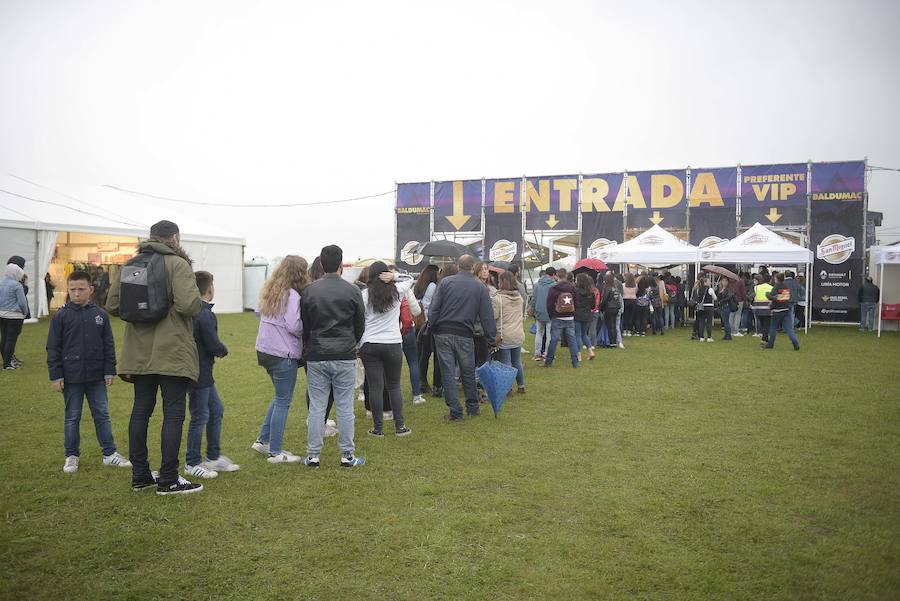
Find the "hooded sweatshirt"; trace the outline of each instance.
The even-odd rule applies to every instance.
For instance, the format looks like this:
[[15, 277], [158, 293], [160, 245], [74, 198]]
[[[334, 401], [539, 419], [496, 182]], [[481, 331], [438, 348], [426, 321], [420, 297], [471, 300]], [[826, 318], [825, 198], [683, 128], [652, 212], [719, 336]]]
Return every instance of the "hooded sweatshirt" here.
[[537, 321], [549, 321], [550, 317], [547, 308], [547, 298], [549, 290], [556, 282], [551, 276], [543, 275], [534, 286], [532, 301], [535, 317]]
[[574, 312], [566, 315], [561, 315], [556, 312], [555, 308], [557, 300], [561, 292], [568, 292], [572, 294], [573, 302], [576, 295], [576, 288], [571, 282], [565, 281], [559, 281], [549, 289], [547, 296], [546, 307], [550, 319], [574, 320]]

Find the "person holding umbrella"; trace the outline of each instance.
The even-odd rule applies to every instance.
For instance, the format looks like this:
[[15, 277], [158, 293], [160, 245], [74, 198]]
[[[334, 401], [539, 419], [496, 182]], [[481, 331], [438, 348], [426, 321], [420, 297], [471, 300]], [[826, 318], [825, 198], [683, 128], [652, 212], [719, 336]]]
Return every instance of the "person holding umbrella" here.
[[492, 299], [493, 310], [498, 332], [497, 338], [498, 358], [501, 362], [511, 366], [517, 370], [516, 379], [519, 394], [525, 394], [525, 384], [524, 371], [521, 360], [521, 351], [524, 340], [523, 317], [523, 307], [524, 301], [519, 292], [515, 275], [510, 271], [504, 271], [499, 278], [500, 290]]
[[732, 340], [732, 326], [731, 317], [732, 311], [736, 310], [734, 294], [730, 286], [730, 280], [726, 277], [721, 277], [718, 283], [717, 300], [720, 317], [724, 328], [725, 334], [723, 340], [728, 341]]

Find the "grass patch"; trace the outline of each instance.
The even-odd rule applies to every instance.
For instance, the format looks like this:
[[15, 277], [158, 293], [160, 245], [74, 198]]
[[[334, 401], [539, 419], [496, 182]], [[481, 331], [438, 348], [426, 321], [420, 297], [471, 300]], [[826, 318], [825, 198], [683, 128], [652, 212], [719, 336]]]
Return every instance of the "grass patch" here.
[[[327, 439], [321, 469], [268, 464], [250, 449], [272, 393], [265, 371], [254, 364], [255, 317], [246, 315], [220, 315], [220, 333], [232, 353], [217, 365], [216, 379], [226, 407], [222, 451], [243, 466], [241, 471], [206, 482], [202, 494], [173, 499], [129, 491], [130, 471], [103, 467], [87, 406], [82, 421], [82, 467], [76, 475], [63, 474], [63, 397], [50, 391], [45, 365], [46, 322], [25, 328], [18, 351], [26, 368], [0, 374], [0, 598], [9, 599], [702, 599], [896, 599], [900, 588], [900, 409], [897, 381], [900, 336], [891, 333], [878, 341], [851, 328], [815, 328], [802, 337], [799, 354], [780, 335], [775, 351], [760, 351], [755, 337], [711, 344], [688, 341], [689, 329], [645, 339], [626, 339], [626, 351], [599, 351], [597, 359], [572, 371], [563, 353], [549, 371], [528, 360], [526, 396], [513, 396], [498, 419], [483, 417], [447, 425], [441, 399], [406, 408], [412, 437], [376, 440], [364, 435], [370, 424], [357, 404], [357, 452], [367, 457], [368, 465], [352, 473], [339, 469], [335, 438]], [[111, 390], [110, 407], [117, 444], [126, 455], [132, 387], [118, 380]], [[285, 435], [285, 448], [299, 454], [306, 451], [302, 372]], [[160, 408], [150, 427], [151, 464], [158, 468]], [[122, 324], [113, 320], [119, 342]]]

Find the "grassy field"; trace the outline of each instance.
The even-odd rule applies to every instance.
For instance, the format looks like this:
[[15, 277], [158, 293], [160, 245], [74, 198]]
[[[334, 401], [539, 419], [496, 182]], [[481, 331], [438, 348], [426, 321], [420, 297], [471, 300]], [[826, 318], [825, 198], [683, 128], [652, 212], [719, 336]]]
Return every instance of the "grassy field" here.
[[[217, 381], [226, 406], [222, 451], [243, 466], [241, 472], [219, 475], [200, 495], [172, 498], [129, 491], [130, 471], [103, 467], [87, 406], [82, 421], [82, 468], [76, 475], [63, 474], [62, 397], [50, 391], [43, 357], [47, 322], [25, 328], [18, 353], [26, 368], [0, 374], [0, 599], [598, 599], [847, 600], [900, 598], [900, 335], [888, 335], [878, 341], [851, 328], [816, 328], [801, 337], [802, 352], [794, 352], [782, 336], [775, 351], [761, 351], [754, 337], [710, 344], [689, 341], [687, 328], [661, 337], [626, 339], [627, 350], [604, 351], [576, 372], [562, 356], [549, 371], [527, 362], [527, 395], [511, 398], [498, 419], [486, 416], [448, 425], [442, 400], [407, 408], [412, 437], [372, 439], [362, 406], [357, 406], [357, 452], [369, 460], [359, 471], [340, 470], [335, 438], [328, 439], [319, 471], [295, 465], [270, 465], [250, 449], [272, 393], [264, 370], [254, 364], [255, 317], [246, 315], [220, 315], [220, 332], [232, 353], [217, 365]], [[111, 411], [117, 443], [126, 455], [131, 386], [117, 380], [111, 391]], [[299, 454], [306, 450], [302, 374], [286, 431], [285, 448]], [[158, 468], [159, 408], [151, 423], [151, 463]]]

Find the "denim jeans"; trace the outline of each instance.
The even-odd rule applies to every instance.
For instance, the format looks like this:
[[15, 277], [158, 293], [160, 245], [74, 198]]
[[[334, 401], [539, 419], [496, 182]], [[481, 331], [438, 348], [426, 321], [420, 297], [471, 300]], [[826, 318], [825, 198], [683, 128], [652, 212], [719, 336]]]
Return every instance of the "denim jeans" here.
[[609, 311], [609, 310], [604, 313], [604, 321], [606, 325], [609, 342], [610, 347], [616, 347], [622, 339], [620, 334], [618, 325], [620, 321], [620, 315], [615, 311]]
[[518, 386], [524, 387], [525, 383], [524, 372], [523, 366], [521, 360], [521, 356], [522, 346], [511, 348], [506, 349], [502, 348], [498, 350], [498, 360], [517, 369], [516, 381]]
[[578, 358], [578, 344], [575, 338], [575, 331], [574, 320], [555, 318], [551, 320], [550, 331], [550, 342], [545, 361], [546, 366], [552, 365], [555, 355], [557, 345], [561, 336], [565, 336], [568, 346], [573, 367], [578, 367], [579, 363]]
[[875, 316], [877, 303], [865, 302], [860, 303], [861, 316], [859, 328], [862, 331], [867, 329], [872, 331], [875, 327]]
[[419, 371], [423, 392], [428, 385], [428, 367], [433, 354], [433, 371], [431, 383], [434, 387], [441, 388], [441, 376], [439, 363], [437, 360], [432, 333], [428, 330], [424, 331], [420, 331], [417, 341], [419, 356]]
[[731, 340], [733, 334], [732, 330], [731, 313], [730, 309], [727, 305], [719, 306], [719, 315], [723, 325], [725, 333], [724, 340]]
[[651, 317], [651, 324], [653, 332], [664, 332], [665, 326], [665, 320], [664, 309], [661, 307], [654, 307], [650, 317]]
[[740, 329], [749, 334], [751, 330], [751, 324], [755, 324], [755, 317], [751, 309], [745, 307], [742, 312], [741, 315]]
[[666, 327], [671, 329], [675, 327], [675, 306], [671, 303], [664, 306], [664, 317], [665, 315], [664, 323]]
[[455, 377], [457, 365], [459, 367], [465, 399], [466, 411], [471, 416], [477, 415], [479, 410], [479, 397], [475, 381], [475, 357], [474, 342], [472, 338], [451, 334], [437, 334], [432, 338], [435, 342], [437, 358], [441, 367], [443, 394], [451, 418], [462, 418], [463, 410], [458, 398]]
[[323, 447], [324, 425], [324, 418], [330, 392], [333, 392], [337, 423], [339, 432], [338, 439], [338, 446], [342, 456], [350, 456], [354, 453], [355, 419], [353, 406], [356, 372], [356, 360], [332, 360], [326, 361], [307, 362], [308, 388], [310, 399], [307, 439], [307, 451], [309, 456], [318, 457]]
[[207, 387], [199, 388], [189, 387], [189, 403], [190, 419], [187, 434], [185, 461], [187, 465], [196, 466], [204, 461], [202, 453], [202, 436], [205, 429], [207, 436], [207, 448], [206, 459], [213, 461], [218, 459], [220, 455], [221, 427], [224, 413], [224, 406], [214, 385]]
[[80, 456], [80, 421], [82, 413], [84, 397], [86, 396], [94, 423], [97, 439], [104, 455], [110, 455], [117, 450], [112, 433], [111, 424], [108, 412], [108, 400], [106, 387], [104, 379], [96, 382], [80, 383], [65, 383], [63, 392], [65, 403], [64, 434], [65, 456]]
[[577, 351], [580, 352], [582, 346], [589, 348], [593, 348], [594, 344], [589, 335], [590, 326], [590, 322], [580, 322], [576, 320], [574, 323], [575, 332], [575, 336]]
[[601, 313], [597, 312], [592, 312], [592, 319], [590, 323], [590, 338], [593, 346], [597, 346], [597, 339], [599, 335], [600, 328], [599, 326], [601, 317]]
[[184, 377], [149, 374], [134, 376], [134, 404], [129, 424], [129, 458], [132, 463], [132, 482], [146, 482], [152, 478], [148, 459], [147, 436], [149, 421], [157, 403], [157, 390], [161, 392], [163, 416], [161, 432], [161, 460], [158, 483], [164, 486], [177, 482], [178, 476], [179, 458], [185, 413], [186, 397], [189, 380]]
[[549, 328], [550, 322], [537, 320], [535, 322], [536, 327], [534, 351], [534, 356], [545, 356], [545, 346], [549, 338]]
[[779, 326], [783, 329], [785, 334], [789, 337], [794, 347], [799, 348], [799, 342], [795, 333], [793, 325], [794, 317], [793, 311], [789, 309], [784, 311], [772, 311], [767, 347], [774, 347], [777, 334], [777, 330]]
[[386, 389], [394, 417], [394, 425], [397, 429], [404, 427], [403, 401], [400, 386], [403, 356], [400, 344], [389, 344], [367, 343], [360, 348], [360, 355], [365, 368], [367, 387], [366, 398], [372, 413], [374, 429], [381, 432], [383, 428], [383, 396]]
[[408, 332], [402, 337], [402, 351], [408, 367], [411, 389], [413, 395], [418, 395], [423, 393], [422, 379], [419, 367], [419, 354], [417, 348], [416, 333], [414, 328], [410, 328]]
[[[283, 452], [283, 437], [289, 409], [291, 405], [297, 378], [298, 364], [297, 360], [284, 358], [273, 366], [266, 368], [273, 385], [275, 395], [268, 408], [258, 438], [260, 442], [269, 444], [270, 453], [277, 454]], [[324, 413], [323, 411], [322, 423], [324, 428]]]

